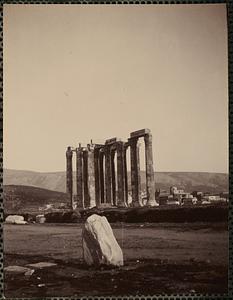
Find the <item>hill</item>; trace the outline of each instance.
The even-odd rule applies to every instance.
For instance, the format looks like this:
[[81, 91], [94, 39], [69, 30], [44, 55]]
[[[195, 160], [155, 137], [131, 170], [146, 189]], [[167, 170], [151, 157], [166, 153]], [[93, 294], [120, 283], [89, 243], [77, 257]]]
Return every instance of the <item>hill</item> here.
[[[155, 172], [155, 176], [156, 188], [164, 189], [165, 190], [169, 190], [170, 186], [174, 185], [187, 191], [199, 190], [207, 192], [219, 193], [219, 192], [228, 190], [228, 174], [220, 173], [196, 172]], [[65, 192], [66, 186], [66, 172], [57, 172], [45, 173], [29, 171], [14, 170], [4, 169], [3, 176], [3, 181], [4, 185], [19, 185], [32, 186], [59, 192]], [[145, 171], [141, 171], [141, 175], [142, 189], [144, 189], [146, 180]], [[128, 173], [129, 187], [130, 185], [130, 173]], [[75, 189], [75, 174], [74, 172], [74, 191]]]
[[62, 192], [65, 192], [65, 181], [66, 183], [65, 176], [65, 172], [54, 172], [49, 173], [45, 172], [45, 173], [30, 171], [18, 170], [4, 169], [3, 174], [3, 184], [6, 185], [19, 185], [32, 186], [50, 190]]
[[4, 212], [8, 214], [9, 213], [15, 213], [19, 214], [20, 213], [39, 212], [39, 207], [45, 206], [47, 204], [53, 204], [58, 205], [61, 203], [68, 203], [67, 195], [64, 193], [35, 187], [19, 185], [4, 185], [3, 193], [4, 203]]

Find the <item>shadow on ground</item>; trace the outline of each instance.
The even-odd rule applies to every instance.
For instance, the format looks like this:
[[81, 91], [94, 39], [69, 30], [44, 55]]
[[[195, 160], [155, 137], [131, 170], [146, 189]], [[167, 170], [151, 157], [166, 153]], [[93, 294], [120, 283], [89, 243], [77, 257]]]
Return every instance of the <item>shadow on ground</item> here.
[[[202, 262], [193, 260], [185, 261], [181, 264], [175, 262], [169, 263], [169, 261], [144, 259], [144, 260], [128, 260], [122, 268], [109, 268], [103, 267], [97, 268], [87, 267], [81, 260], [76, 262], [72, 260], [65, 262], [61, 260], [50, 260], [50, 262], [55, 262], [58, 266], [36, 270], [31, 276], [27, 276], [20, 274], [5, 274], [5, 297], [17, 297], [74, 296], [104, 296], [111, 295], [115, 296], [124, 295], [147, 295], [180, 293], [226, 293], [227, 289], [227, 268], [223, 266], [215, 266], [207, 262]], [[40, 261], [48, 261], [49, 257], [35, 256], [6, 255], [6, 261], [7, 265], [17, 264], [23, 265]]]

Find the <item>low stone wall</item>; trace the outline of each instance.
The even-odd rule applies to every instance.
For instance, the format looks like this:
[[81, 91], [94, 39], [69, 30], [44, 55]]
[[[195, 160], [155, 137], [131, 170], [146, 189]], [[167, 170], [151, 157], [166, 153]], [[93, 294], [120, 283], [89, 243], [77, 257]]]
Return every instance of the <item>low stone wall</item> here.
[[97, 209], [86, 210], [80, 211], [83, 221], [89, 216], [94, 213], [107, 217], [108, 221], [112, 223], [116, 222], [137, 223], [149, 222], [150, 223], [169, 222], [173, 223], [192, 222], [228, 222], [228, 205], [220, 205], [216, 206], [212, 205], [208, 206], [202, 206], [178, 207], [176, 206], [172, 207], [140, 208], [118, 209], [120, 208], [112, 209], [107, 209], [103, 210]]
[[[49, 212], [44, 215], [47, 223], [83, 223], [90, 215], [95, 214], [106, 217], [110, 223], [122, 222], [131, 223], [165, 223], [204, 222], [228, 222], [228, 204], [218, 204], [220, 205], [181, 206], [183, 207], [175, 206], [154, 207], [148, 208], [149, 207], [129, 208], [94, 208], [86, 210], [74, 211], [61, 211]], [[21, 214], [28, 223], [36, 222], [36, 215], [32, 215], [28, 214]], [[4, 218], [8, 217], [5, 214]]]
[[64, 212], [54, 212], [46, 213], [45, 215], [46, 221], [44, 222], [49, 223], [77, 223], [82, 222], [81, 216], [79, 212], [77, 211], [68, 211]]

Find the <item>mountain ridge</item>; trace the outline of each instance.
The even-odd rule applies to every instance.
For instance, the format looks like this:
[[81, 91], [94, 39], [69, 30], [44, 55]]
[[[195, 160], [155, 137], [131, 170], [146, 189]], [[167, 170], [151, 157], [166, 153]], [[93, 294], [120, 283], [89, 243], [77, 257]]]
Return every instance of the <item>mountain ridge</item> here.
[[[215, 193], [228, 190], [228, 179], [229, 175], [225, 173], [197, 172], [155, 172], [155, 187], [160, 189], [169, 190], [170, 186], [174, 185], [187, 191], [200, 190], [207, 192], [215, 192]], [[54, 191], [61, 192], [65, 192], [66, 188], [66, 171], [50, 172], [38, 172], [36, 171], [24, 170], [4, 169], [3, 174], [3, 185], [21, 185], [37, 187]], [[145, 189], [146, 178], [145, 171], [141, 171], [141, 177], [142, 189]], [[130, 187], [130, 172], [128, 172], [128, 182]], [[75, 181], [75, 171], [74, 174], [74, 193], [76, 188]]]

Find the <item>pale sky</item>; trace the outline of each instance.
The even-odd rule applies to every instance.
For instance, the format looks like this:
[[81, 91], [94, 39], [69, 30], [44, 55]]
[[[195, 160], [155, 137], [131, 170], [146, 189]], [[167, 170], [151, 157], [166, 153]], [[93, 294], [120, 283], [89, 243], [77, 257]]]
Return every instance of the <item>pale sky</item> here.
[[130, 132], [143, 128], [150, 128], [153, 136], [154, 166], [156, 171], [189, 171], [228, 172], [228, 104], [227, 39], [226, 6], [223, 4], [185, 5], [45, 5], [4, 5], [4, 168], [51, 172], [65, 170], [65, 151], [67, 146], [77, 146], [79, 142], [86, 143], [92, 139], [96, 143], [115, 136], [126, 140]]

